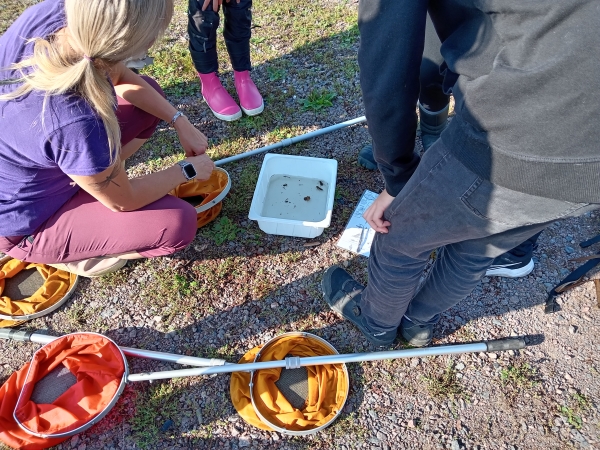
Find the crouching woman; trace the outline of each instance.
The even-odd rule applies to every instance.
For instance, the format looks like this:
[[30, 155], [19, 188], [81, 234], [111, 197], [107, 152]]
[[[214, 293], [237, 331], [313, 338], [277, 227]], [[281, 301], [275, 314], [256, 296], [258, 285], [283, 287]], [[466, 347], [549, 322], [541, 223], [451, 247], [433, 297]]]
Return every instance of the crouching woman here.
[[[82, 275], [95, 276], [123, 267], [127, 259], [167, 255], [182, 249], [193, 239], [197, 227], [195, 208], [167, 193], [187, 179], [208, 179], [215, 165], [205, 153], [207, 145], [206, 137], [168, 102], [155, 80], [139, 76], [125, 67], [123, 61], [144, 54], [167, 27], [173, 12], [173, 0], [46, 0], [26, 10], [0, 38], [0, 251], [20, 260], [50, 264]], [[129, 180], [123, 162], [136, 152], [152, 134], [161, 118], [174, 126], [186, 155], [185, 159], [164, 170]]]

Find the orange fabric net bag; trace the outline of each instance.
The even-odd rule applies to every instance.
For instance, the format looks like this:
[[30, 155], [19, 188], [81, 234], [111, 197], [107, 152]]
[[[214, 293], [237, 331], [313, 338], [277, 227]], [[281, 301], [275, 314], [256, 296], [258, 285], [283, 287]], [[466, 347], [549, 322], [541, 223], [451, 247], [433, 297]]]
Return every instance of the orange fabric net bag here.
[[222, 208], [222, 200], [228, 193], [231, 185], [230, 178], [227, 172], [220, 168], [215, 168], [208, 180], [193, 180], [183, 183], [173, 190], [170, 194], [190, 202], [196, 208], [198, 215], [197, 223], [199, 228], [213, 221], [219, 214]]
[[[260, 370], [255, 373], [253, 391], [255, 405], [252, 404], [250, 388], [251, 374], [247, 372], [236, 372], [231, 374], [230, 393], [234, 407], [246, 422], [261, 429], [273, 431], [271, 427], [263, 421], [257, 412], [270, 423], [293, 434], [297, 432], [305, 432], [319, 429], [332, 423], [345, 404], [349, 387], [348, 375], [343, 364], [326, 364], [306, 367], [308, 378], [308, 396], [303, 409], [294, 408], [274, 383], [279, 379], [282, 369], [278, 368]], [[272, 345], [266, 344], [264, 353], [261, 346], [253, 348], [239, 360], [239, 364], [250, 363], [254, 361], [257, 354], [261, 352], [260, 361], [284, 360], [287, 355], [302, 357], [320, 356], [336, 354], [326, 344], [309, 337], [301, 337], [292, 334], [288, 336], [280, 336]]]
[[[74, 333], [59, 338], [44, 346], [35, 353], [31, 362], [12, 375], [0, 389], [0, 439], [12, 448], [31, 450], [44, 449], [56, 445], [71, 436], [88, 428], [107, 413], [117, 400], [124, 386], [127, 373], [126, 360], [117, 345], [106, 337], [92, 333]], [[61, 369], [67, 369], [74, 382], [50, 403], [35, 402], [34, 397], [36, 383], [43, 383], [46, 376], [52, 377]], [[52, 387], [46, 384], [43, 388], [45, 396]]]
[[[74, 287], [77, 281], [77, 275], [42, 264], [24, 262], [7, 257], [0, 260], [0, 317], [0, 328], [15, 326], [27, 320], [10, 320], [5, 316], [28, 316], [50, 308], [64, 298], [67, 293]], [[23, 271], [35, 268], [44, 280], [43, 285], [30, 297], [18, 300], [13, 300], [4, 294], [7, 279], [11, 278]]]

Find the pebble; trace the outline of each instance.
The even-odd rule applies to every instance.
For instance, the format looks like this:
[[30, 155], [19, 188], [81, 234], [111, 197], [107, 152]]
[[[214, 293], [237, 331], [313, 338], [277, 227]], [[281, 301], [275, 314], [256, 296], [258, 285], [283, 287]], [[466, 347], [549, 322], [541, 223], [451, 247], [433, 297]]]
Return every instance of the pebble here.
[[461, 362], [460, 362], [455, 365], [455, 369], [461, 371], [459, 370], [463, 370], [465, 368], [465, 364]]
[[573, 326], [574, 325], [570, 325], [569, 328], [569, 333], [574, 334], [577, 332], [577, 327]]
[[243, 436], [239, 438], [238, 443], [239, 448], [248, 447], [251, 445], [250, 438], [248, 437]]
[[451, 445], [451, 449], [454, 450], [461, 450], [461, 447], [458, 441], [456, 440], [452, 440]]
[[565, 251], [567, 254], [571, 254], [575, 252], [575, 249], [573, 247], [569, 246], [565, 246]]

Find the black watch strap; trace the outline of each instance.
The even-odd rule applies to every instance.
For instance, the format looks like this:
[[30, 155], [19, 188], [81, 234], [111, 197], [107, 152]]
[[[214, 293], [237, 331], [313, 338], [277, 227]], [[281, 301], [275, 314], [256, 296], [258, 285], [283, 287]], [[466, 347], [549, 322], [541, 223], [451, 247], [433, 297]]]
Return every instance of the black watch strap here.
[[191, 180], [195, 178], [197, 175], [195, 168], [192, 163], [185, 161], [181, 161], [177, 163], [181, 168], [183, 174], [187, 180]]

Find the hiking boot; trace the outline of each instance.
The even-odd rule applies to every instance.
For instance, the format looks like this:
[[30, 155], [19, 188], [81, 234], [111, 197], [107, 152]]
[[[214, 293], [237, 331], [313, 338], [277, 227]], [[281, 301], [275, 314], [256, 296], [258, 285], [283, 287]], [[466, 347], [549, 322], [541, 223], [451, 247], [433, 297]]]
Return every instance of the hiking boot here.
[[434, 325], [428, 324], [420, 325], [412, 321], [405, 316], [403, 316], [400, 326], [400, 332], [402, 337], [406, 340], [408, 344], [414, 347], [424, 347], [430, 344], [433, 336], [433, 331]]
[[240, 108], [227, 91], [222, 85], [216, 73], [214, 72], [207, 74], [198, 73], [201, 83], [201, 90], [203, 98], [215, 116], [219, 119], [226, 121], [232, 121], [240, 118], [242, 115]]
[[381, 349], [388, 348], [393, 344], [397, 334], [396, 330], [385, 332], [375, 332], [370, 329], [366, 323], [366, 319], [362, 314], [360, 305], [361, 293], [365, 287], [355, 281], [349, 273], [338, 266], [335, 265], [327, 269], [323, 277], [322, 284], [322, 289], [325, 300], [332, 310], [347, 320], [351, 322], [361, 331], [368, 341], [376, 347]]
[[47, 264], [49, 266], [78, 275], [91, 278], [99, 277], [116, 271], [122, 268], [127, 264], [128, 260], [114, 257], [98, 257], [79, 261], [63, 263]]
[[443, 109], [436, 112], [432, 112], [426, 109], [419, 103], [419, 112], [420, 124], [421, 138], [424, 151], [427, 151], [439, 138], [443, 130], [446, 128], [447, 124], [449, 105], [448, 105]]
[[526, 276], [532, 272], [534, 268], [534, 263], [531, 255], [517, 256], [508, 252], [501, 255], [495, 259], [490, 267], [486, 271], [485, 276], [495, 276], [513, 278], [517, 278]]
[[243, 72], [234, 71], [234, 77], [236, 90], [240, 101], [241, 108], [246, 115], [251, 116], [260, 114], [264, 109], [264, 103], [262, 97], [253, 81], [250, 77], [249, 71], [241, 71]]
[[372, 144], [368, 144], [360, 150], [358, 157], [358, 164], [363, 167], [369, 170], [376, 170], [378, 167], [376, 162], [374, 159], [373, 148]]

